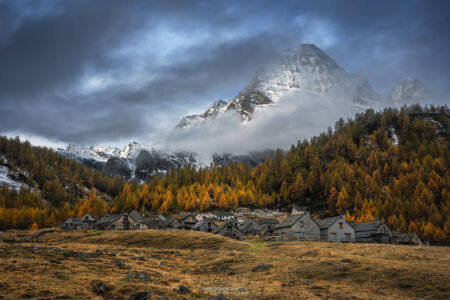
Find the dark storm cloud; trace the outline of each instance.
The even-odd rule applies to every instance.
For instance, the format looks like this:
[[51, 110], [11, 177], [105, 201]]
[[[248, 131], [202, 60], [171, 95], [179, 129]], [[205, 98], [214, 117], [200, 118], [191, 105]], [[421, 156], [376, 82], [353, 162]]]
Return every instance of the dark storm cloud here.
[[138, 139], [144, 140], [158, 138], [185, 114], [203, 110], [215, 99], [232, 97], [248, 83], [257, 67], [277, 50], [292, 47], [302, 42], [315, 42], [348, 70], [360, 72], [383, 92], [387, 91], [400, 76], [415, 76], [436, 88], [449, 86], [448, 71], [450, 66], [448, 29], [449, 23], [447, 2], [428, 1], [225, 1], [7, 1], [0, 1], [0, 133], [22, 132], [64, 142], [89, 143], [104, 143]]

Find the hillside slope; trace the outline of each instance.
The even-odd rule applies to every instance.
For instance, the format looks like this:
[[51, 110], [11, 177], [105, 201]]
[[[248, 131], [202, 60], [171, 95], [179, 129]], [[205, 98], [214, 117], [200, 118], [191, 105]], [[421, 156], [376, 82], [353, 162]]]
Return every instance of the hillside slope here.
[[217, 207], [224, 209], [232, 209], [239, 206], [273, 206], [284, 208], [293, 203], [310, 207], [315, 212], [323, 216], [345, 211], [348, 219], [357, 222], [373, 221], [375, 217], [385, 220], [394, 230], [415, 232], [425, 240], [438, 243], [450, 243], [450, 206], [449, 141], [450, 115], [447, 107], [436, 107], [424, 108], [417, 105], [400, 109], [386, 109], [381, 112], [367, 111], [346, 122], [342, 119], [336, 123], [335, 128], [308, 141], [299, 142], [286, 152], [278, 150], [273, 159], [268, 159], [253, 169], [241, 163], [203, 169], [183, 168], [171, 171], [164, 177], [152, 179], [148, 185], [143, 185], [136, 190], [129, 189], [112, 204], [113, 210], [119, 211], [133, 208], [126, 201], [126, 194], [134, 194], [138, 199], [142, 199], [140, 208], [156, 211], [207, 209]]
[[[234, 209], [241, 206], [258, 207], [264, 206], [284, 209], [294, 203], [310, 207], [317, 215], [326, 216], [345, 211], [348, 219], [357, 222], [373, 221], [376, 217], [386, 221], [394, 230], [402, 232], [415, 232], [423, 239], [433, 243], [450, 244], [450, 205], [449, 142], [450, 114], [447, 106], [424, 108], [416, 105], [399, 109], [386, 109], [381, 112], [367, 111], [348, 121], [340, 120], [336, 122], [335, 129], [292, 146], [289, 151], [278, 150], [272, 159], [268, 158], [253, 168], [245, 164], [230, 162], [228, 166], [203, 168], [187, 167], [173, 169], [163, 176], [152, 178], [148, 184], [129, 184], [118, 178], [112, 179], [59, 156], [48, 149], [34, 148], [17, 140], [2, 139], [2, 149], [9, 161], [13, 161], [39, 183], [36, 190], [22, 189], [20, 193], [3, 187], [0, 191], [0, 229], [11, 228], [29, 228], [35, 221], [39, 227], [55, 225], [69, 215], [79, 215], [87, 212], [100, 215], [105, 211], [115, 213], [136, 209], [144, 213], [221, 209]], [[73, 193], [79, 182], [85, 184], [81, 194]], [[33, 187], [34, 182], [27, 182], [28, 187]]]
[[120, 178], [112, 178], [60, 155], [49, 148], [32, 146], [28, 141], [22, 142], [19, 138], [9, 139], [5, 137], [0, 137], [0, 190], [0, 230], [8, 228], [17, 228], [26, 229], [34, 225], [40, 227], [54, 226], [72, 214], [81, 214], [89, 210], [94, 211], [98, 214], [103, 214], [106, 210], [107, 203], [111, 201], [123, 188], [125, 181]]

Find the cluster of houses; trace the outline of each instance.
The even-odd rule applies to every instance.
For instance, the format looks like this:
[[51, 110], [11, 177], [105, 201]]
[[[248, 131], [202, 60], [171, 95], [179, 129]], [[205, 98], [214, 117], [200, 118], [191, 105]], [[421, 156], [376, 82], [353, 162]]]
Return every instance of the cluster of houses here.
[[[87, 214], [79, 219], [70, 218], [63, 222], [61, 226], [64, 230], [96, 228], [106, 230], [127, 230], [152, 229], [193, 230], [212, 233], [236, 239], [243, 240], [246, 235], [257, 235], [266, 240], [309, 240], [339, 242], [393, 243], [394, 244], [422, 245], [420, 238], [414, 233], [399, 233], [391, 230], [386, 223], [377, 219], [373, 222], [355, 224], [346, 221], [345, 214], [323, 219], [314, 219], [307, 208], [294, 205], [290, 216], [280, 222], [274, 218], [265, 217], [249, 219], [236, 219], [234, 214], [229, 212], [222, 212], [199, 214], [189, 214], [180, 219], [168, 219], [160, 214], [143, 217], [138, 211], [134, 210], [129, 213], [117, 214], [107, 214], [100, 218]], [[220, 227], [214, 221], [223, 223]]]

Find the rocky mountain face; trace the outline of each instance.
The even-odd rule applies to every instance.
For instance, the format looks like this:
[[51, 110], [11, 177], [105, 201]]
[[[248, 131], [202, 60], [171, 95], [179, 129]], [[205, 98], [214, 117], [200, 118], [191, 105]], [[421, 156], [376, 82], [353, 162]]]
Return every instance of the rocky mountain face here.
[[[302, 44], [298, 48], [285, 51], [281, 53], [257, 72], [248, 86], [235, 97], [227, 102], [219, 99], [207, 110], [203, 114], [187, 116], [182, 119], [176, 127], [183, 128], [201, 120], [210, 119], [217, 119], [228, 111], [238, 112], [244, 122], [251, 120], [255, 109], [273, 105], [285, 96], [292, 95], [301, 91], [322, 95], [339, 90], [351, 95], [351, 101], [358, 106], [369, 107], [374, 103], [378, 102], [381, 98], [365, 79], [346, 71], [324, 52], [314, 45], [310, 44]], [[298, 104], [301, 104], [301, 97]]]
[[[92, 146], [78, 146], [70, 145], [65, 149], [58, 149], [59, 154], [76, 161], [84, 165], [94, 169], [99, 170], [108, 175], [113, 176], [118, 176], [130, 180], [147, 181], [153, 176], [164, 174], [170, 169], [189, 165], [196, 166], [200, 165], [200, 163], [194, 154], [186, 151], [167, 152], [154, 149], [148, 150], [133, 142], [122, 150], [114, 147]], [[212, 163], [218, 166], [226, 165], [232, 162], [242, 162], [254, 167], [259, 163], [264, 161], [268, 157], [274, 157], [275, 150], [266, 150], [264, 151], [254, 151], [244, 155], [235, 155], [226, 153], [214, 154], [211, 159]]]
[[267, 157], [272, 158], [275, 156], [275, 150], [269, 149], [268, 150], [258, 151], [252, 151], [247, 154], [241, 155], [236, 155], [228, 153], [213, 154], [212, 159], [213, 164], [219, 166], [223, 166], [227, 165], [231, 162], [239, 163], [244, 163], [251, 167], [256, 167], [259, 163], [264, 162]]
[[58, 149], [59, 154], [74, 160], [87, 166], [101, 171], [106, 174], [112, 176], [119, 176], [128, 180], [135, 179], [141, 181], [146, 181], [151, 177], [156, 175], [163, 174], [168, 170], [174, 167], [189, 165], [194, 165], [197, 163], [193, 154], [185, 151], [167, 152], [155, 150], [147, 150], [134, 141], [122, 149], [108, 146], [84, 146], [70, 145], [65, 149]]

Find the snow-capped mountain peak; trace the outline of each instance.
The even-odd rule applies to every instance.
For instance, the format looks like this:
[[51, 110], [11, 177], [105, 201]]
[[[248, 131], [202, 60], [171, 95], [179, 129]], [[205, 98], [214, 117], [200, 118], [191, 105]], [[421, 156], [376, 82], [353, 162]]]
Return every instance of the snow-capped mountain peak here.
[[[216, 102], [202, 114], [184, 117], [176, 127], [182, 128], [196, 122], [208, 119], [217, 119], [227, 111], [235, 111], [239, 113], [243, 121], [250, 121], [256, 108], [261, 108], [277, 102], [283, 97], [303, 91], [319, 95], [326, 95], [332, 90], [340, 89], [346, 93], [350, 94], [349, 99], [359, 106], [367, 107], [381, 99], [365, 79], [347, 72], [341, 67], [329, 56], [313, 44], [302, 44], [297, 48], [283, 51], [273, 58], [257, 72], [248, 86], [235, 97], [227, 102], [222, 101]], [[301, 104], [301, 96], [298, 103]]]

